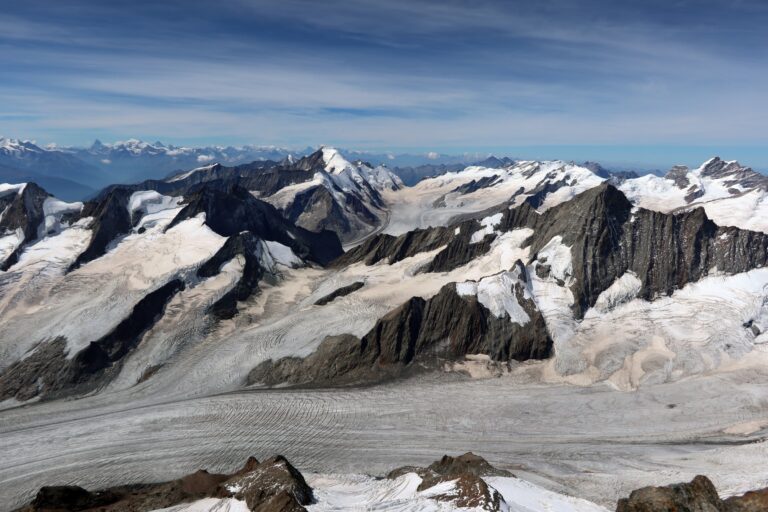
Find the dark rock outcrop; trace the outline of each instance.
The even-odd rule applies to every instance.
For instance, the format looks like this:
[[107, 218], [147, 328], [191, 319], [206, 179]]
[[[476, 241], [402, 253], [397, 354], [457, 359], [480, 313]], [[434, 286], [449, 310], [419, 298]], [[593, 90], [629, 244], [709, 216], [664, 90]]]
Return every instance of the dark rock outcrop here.
[[[743, 272], [766, 265], [768, 261], [768, 234], [731, 227], [720, 227], [708, 218], [703, 209], [699, 208], [676, 214], [669, 214], [637, 208], [613, 185], [604, 183], [580, 194], [571, 200], [539, 213], [529, 199], [518, 207], [511, 209], [505, 204], [476, 214], [475, 219], [498, 213], [502, 213], [502, 220], [494, 229], [501, 233], [520, 228], [531, 228], [535, 232], [527, 242], [531, 247], [531, 261], [535, 261], [540, 250], [558, 235], [570, 249], [573, 271], [571, 288], [576, 298], [574, 312], [578, 318], [594, 304], [600, 294], [625, 272], [632, 271], [642, 279], [641, 298], [651, 300], [660, 295], [667, 295], [706, 276], [713, 267], [730, 274]], [[380, 235], [367, 241], [333, 262], [333, 266], [342, 266], [357, 262], [373, 264], [383, 260], [392, 263], [413, 255], [446, 246], [426, 267], [425, 271], [438, 272], [454, 269], [487, 252], [495, 235], [487, 235], [482, 242], [470, 244], [470, 235], [481, 227], [477, 220], [465, 219], [461, 223], [446, 227], [417, 230], [396, 237]], [[455, 228], [460, 228], [460, 233], [455, 235]]]
[[571, 289], [576, 299], [574, 311], [578, 318], [594, 304], [598, 296], [619, 277], [628, 271], [634, 272], [642, 281], [640, 297], [650, 300], [659, 295], [667, 295], [689, 283], [704, 278], [713, 267], [725, 273], [738, 273], [764, 266], [768, 263], [768, 235], [731, 227], [718, 227], [700, 208], [675, 215], [635, 208], [621, 192], [610, 184], [602, 184], [579, 195], [572, 200], [539, 213], [526, 203], [512, 210], [504, 208], [502, 220], [497, 228], [500, 232], [527, 226], [535, 231], [531, 239], [532, 260], [536, 259], [538, 252], [556, 236], [560, 236], [564, 245], [570, 247], [573, 271]]
[[768, 510], [768, 488], [756, 491], [751, 491], [741, 496], [737, 496], [722, 500], [719, 496], [713, 484], [707, 477], [698, 475], [691, 482], [677, 484], [661, 487], [646, 487], [633, 491], [628, 498], [623, 498], [618, 501], [616, 512], [763, 512]]
[[91, 261], [104, 255], [109, 245], [120, 236], [129, 233], [132, 227], [131, 216], [128, 210], [128, 202], [132, 192], [124, 188], [116, 188], [99, 200], [86, 203], [80, 217], [93, 217], [91, 228], [93, 234], [88, 246], [76, 259], [70, 267], [71, 271]]
[[358, 281], [346, 286], [339, 288], [327, 295], [317, 300], [314, 304], [320, 306], [325, 305], [331, 302], [337, 298], [345, 296], [350, 294], [358, 290], [364, 286], [364, 282]]
[[210, 306], [208, 311], [219, 319], [228, 319], [234, 317], [237, 313], [237, 302], [246, 300], [259, 291], [259, 281], [266, 277], [275, 277], [270, 274], [271, 269], [267, 269], [262, 265], [264, 248], [263, 244], [256, 236], [249, 232], [244, 232], [237, 235], [230, 237], [216, 254], [199, 268], [197, 273], [198, 277], [205, 278], [211, 277], [219, 273], [222, 266], [237, 256], [244, 259], [242, 274], [235, 286]]
[[261, 463], [254, 458], [249, 458], [243, 468], [232, 474], [214, 474], [201, 470], [178, 479], [162, 483], [119, 486], [100, 491], [90, 492], [77, 486], [43, 487], [30, 504], [17, 510], [17, 512], [73, 512], [77, 511], [102, 512], [141, 512], [169, 507], [206, 498], [234, 498], [245, 502], [250, 510], [256, 512], [301, 512], [306, 510], [304, 506], [312, 503], [314, 499], [312, 490], [307, 484], [302, 474], [282, 456], [275, 456]]
[[23, 237], [21, 243], [4, 261], [0, 261], [0, 270], [6, 271], [18, 261], [19, 257], [25, 246], [37, 239], [41, 235], [39, 231], [44, 219], [43, 203], [51, 195], [34, 183], [27, 183], [21, 192], [4, 195], [0, 199], [0, 234], [21, 230]]
[[493, 186], [499, 178], [499, 175], [494, 175], [481, 178], [477, 180], [474, 179], [451, 190], [450, 193], [468, 194], [486, 188]]
[[327, 231], [315, 233], [294, 225], [283, 217], [273, 206], [257, 199], [246, 189], [236, 186], [223, 190], [218, 187], [205, 186], [186, 196], [187, 204], [167, 228], [169, 229], [181, 222], [202, 213], [206, 214], [206, 224], [219, 235], [229, 237], [248, 231], [264, 240], [276, 241], [290, 248], [301, 259], [324, 265], [343, 253], [338, 237], [334, 233]]
[[275, 456], [261, 463], [252, 459], [247, 463], [245, 468], [234, 476], [228, 479], [223, 487], [226, 489], [226, 496], [235, 498], [246, 502], [250, 510], [269, 512], [275, 511], [294, 512], [304, 511], [304, 505], [311, 504], [314, 500], [313, 491], [306, 482], [302, 474], [282, 456]]
[[481, 457], [470, 452], [457, 457], [446, 455], [426, 468], [407, 466], [396, 469], [387, 474], [387, 478], [394, 479], [408, 473], [416, 473], [422, 480], [417, 491], [424, 491], [444, 482], [455, 481], [455, 490], [449, 493], [436, 495], [432, 498], [441, 501], [448, 501], [459, 507], [472, 508], [479, 508], [490, 511], [497, 511], [502, 509], [503, 499], [498, 492], [489, 487], [482, 477], [493, 476], [514, 477], [511, 473], [494, 467]]
[[483, 228], [475, 218], [447, 227], [436, 227], [414, 230], [396, 237], [388, 234], [378, 235], [369, 239], [362, 244], [350, 250], [332, 263], [332, 267], [342, 267], [362, 261], [367, 265], [372, 265], [382, 261], [392, 264], [417, 254], [444, 247], [422, 270], [426, 272], [443, 272], [452, 270], [488, 252], [496, 236], [495, 234], [486, 235], [480, 242], [472, 243], [472, 234]]
[[[442, 288], [438, 294], [427, 300], [416, 296], [381, 318], [362, 339], [349, 335], [327, 337], [314, 353], [304, 359], [289, 357], [276, 361], [268, 360], [254, 368], [248, 376], [248, 383], [271, 386], [279, 384], [306, 385], [343, 385], [377, 381], [385, 378], [399, 376], [422, 367], [437, 367], [440, 361], [461, 359], [468, 354], [484, 353], [497, 361], [520, 361], [550, 357], [552, 341], [547, 331], [544, 319], [532, 301], [524, 299], [521, 288], [515, 292], [518, 301], [531, 319], [525, 326], [512, 322], [508, 316], [496, 317], [472, 296], [459, 296], [454, 283], [450, 283]], [[518, 262], [517, 268], [525, 277], [523, 264]]]
[[449, 243], [454, 237], [454, 230], [446, 227], [417, 229], [396, 237], [388, 234], [383, 234], [372, 237], [333, 261], [331, 266], [338, 268], [362, 261], [367, 265], [372, 265], [385, 260], [389, 265], [422, 252], [434, 250]]
[[[178, 174], [169, 180], [149, 180], [133, 185], [118, 185], [110, 187], [100, 193], [100, 199], [117, 189], [133, 192], [143, 190], [154, 190], [162, 194], [187, 197], [203, 188], [213, 188], [223, 191], [241, 188], [262, 197], [268, 197], [286, 187], [312, 180], [316, 173], [326, 173], [323, 151], [319, 150], [298, 160], [286, 159], [280, 162], [261, 161], [230, 167], [214, 164], [183, 174]], [[368, 208], [367, 201], [375, 208], [384, 209], [384, 203], [379, 191], [363, 180], [355, 183], [356, 190], [341, 190], [330, 180], [322, 185], [312, 186], [296, 194], [295, 199], [280, 213], [295, 224], [313, 232], [332, 231], [345, 240], [353, 239], [361, 228], [352, 223], [362, 223], [374, 229], [382, 220]], [[335, 196], [344, 198], [339, 200]]]

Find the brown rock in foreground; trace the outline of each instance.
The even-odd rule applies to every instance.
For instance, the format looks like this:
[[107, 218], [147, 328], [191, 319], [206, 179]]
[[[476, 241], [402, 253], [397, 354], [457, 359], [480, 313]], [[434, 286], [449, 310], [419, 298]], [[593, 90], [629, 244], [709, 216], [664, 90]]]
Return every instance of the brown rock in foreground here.
[[100, 491], [91, 492], [77, 486], [65, 486], [43, 487], [31, 503], [17, 512], [140, 512], [169, 507], [206, 498], [233, 498], [245, 501], [252, 512], [300, 512], [306, 510], [303, 506], [313, 502], [313, 493], [301, 473], [282, 456], [275, 456], [262, 463], [250, 457], [242, 469], [232, 474], [212, 474], [202, 470], [173, 481], [155, 484], [144, 484], [114, 487]]
[[719, 496], [715, 487], [707, 477], [698, 475], [689, 483], [682, 483], [659, 487], [646, 487], [633, 491], [628, 498], [620, 499], [617, 505], [617, 512], [763, 512], [768, 511], [768, 488], [756, 491], [751, 491], [743, 495], [722, 500]]
[[426, 468], [411, 466], [402, 467], [392, 471], [386, 477], [392, 479], [408, 473], [416, 473], [423, 479], [417, 491], [426, 491], [441, 483], [455, 481], [455, 489], [443, 494], [435, 494], [430, 497], [438, 501], [450, 501], [458, 507], [473, 508], [479, 508], [489, 511], [498, 511], [502, 509], [503, 499], [499, 493], [489, 486], [481, 477], [494, 476], [514, 477], [508, 471], [496, 469], [480, 456], [469, 452], [457, 457], [446, 455]]

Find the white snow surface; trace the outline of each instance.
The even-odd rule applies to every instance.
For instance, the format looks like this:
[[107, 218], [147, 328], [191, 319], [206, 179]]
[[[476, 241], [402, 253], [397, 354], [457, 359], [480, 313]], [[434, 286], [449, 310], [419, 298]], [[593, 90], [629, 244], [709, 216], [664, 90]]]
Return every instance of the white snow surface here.
[[[209, 171], [215, 167], [218, 163], [212, 163], [212, 164], [192, 169], [193, 170], [186, 171], [176, 175], [166, 180], [168, 182], [174, 182], [183, 180], [187, 178], [196, 173], [201, 172]], [[199, 158], [198, 156], [198, 161], [200, 161]]]
[[508, 316], [513, 323], [524, 325], [530, 321], [530, 317], [519, 303], [515, 293], [516, 286], [522, 288], [525, 299], [531, 300], [532, 296], [526, 282], [520, 279], [520, 269], [515, 268], [511, 271], [506, 271], [493, 275], [485, 277], [476, 282], [472, 281], [461, 282], [456, 284], [456, 292], [462, 296], [475, 295], [480, 303], [492, 312], [494, 316], [499, 317]]
[[562, 243], [562, 237], [558, 235], [552, 238], [538, 253], [537, 261], [541, 264], [549, 265], [551, 275], [563, 281], [568, 282], [571, 278], [573, 272], [570, 248]]
[[275, 241], [265, 241], [268, 250], [275, 262], [288, 267], [294, 268], [303, 264], [303, 262], [291, 249], [291, 248]]
[[[141, 234], [134, 233], [125, 237], [103, 256], [64, 276], [62, 267], [71, 262], [87, 243], [91, 233], [80, 225], [74, 226], [33, 246], [23, 254], [19, 263], [5, 274], [16, 274], [21, 281], [0, 283], [0, 309], [6, 329], [0, 330], [0, 367], [5, 367], [25, 355], [38, 343], [58, 335], [66, 337], [69, 357], [107, 333], [126, 317], [138, 300], [177, 276], [192, 272], [198, 265], [211, 257], [226, 240], [206, 227], [203, 214], [184, 221], [163, 233], [166, 223], [159, 223]], [[35, 279], [38, 284], [34, 286], [27, 279]], [[52, 274], [43, 280], [42, 274]]]
[[479, 243], [488, 235], [495, 233], [495, 226], [501, 222], [503, 215], [502, 213], [498, 213], [491, 216], [488, 216], [480, 220], [480, 224], [485, 227], [473, 233], [470, 239], [470, 244]]
[[18, 228], [13, 232], [0, 236], [0, 261], [4, 261], [9, 256], [24, 242], [24, 234], [22, 229]]
[[484, 478], [487, 484], [501, 494], [510, 512], [608, 512], [608, 509], [583, 499], [576, 498], [550, 491], [520, 478], [506, 477], [491, 477]]
[[630, 271], [625, 273], [610, 285], [611, 286], [602, 292], [597, 299], [594, 308], [601, 312], [606, 312], [618, 306], [635, 298], [641, 289], [642, 282], [635, 274]]
[[206, 498], [190, 503], [183, 504], [163, 509], [155, 509], [151, 512], [250, 512], [250, 508], [247, 506], [246, 502], [230, 498], [225, 498], [221, 499], [215, 498]]
[[14, 184], [4, 183], [0, 183], [0, 197], [13, 193], [14, 194], [18, 194], [22, 193], [27, 183]]
[[68, 203], [49, 196], [44, 200], [43, 205], [44, 220], [42, 225], [39, 230], [38, 236], [42, 237], [59, 233], [64, 226], [61, 223], [63, 215], [76, 213], [81, 211], [83, 207], [83, 202], [78, 202]]
[[[426, 512], [472, 510], [458, 507], [451, 501], [438, 501], [432, 498], [441, 495], [449, 495], [456, 491], [455, 481], [442, 482], [424, 491], [416, 491], [422, 480], [416, 473], [407, 473], [395, 479], [376, 479], [369, 476], [350, 474], [315, 474], [307, 475], [307, 481], [315, 491], [318, 502], [307, 507], [310, 512], [348, 511], [359, 510], [402, 512]], [[608, 510], [585, 500], [578, 499], [547, 490], [527, 481], [512, 477], [487, 477], [483, 479], [501, 494], [505, 502], [503, 510], [511, 512], [605, 512]]]
[[183, 208], [181, 205], [184, 197], [164, 196], [153, 190], [139, 191], [132, 194], [130, 198], [127, 206], [129, 213], [134, 220], [138, 215], [141, 220], [134, 226], [134, 232], [142, 228], [146, 228], [160, 224], [166, 225], [170, 223]]

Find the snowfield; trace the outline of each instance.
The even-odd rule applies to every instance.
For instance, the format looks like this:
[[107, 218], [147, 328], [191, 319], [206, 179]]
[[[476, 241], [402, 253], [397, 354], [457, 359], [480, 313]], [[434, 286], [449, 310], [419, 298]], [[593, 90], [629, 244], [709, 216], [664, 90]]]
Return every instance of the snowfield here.
[[[423, 180], [413, 187], [397, 191], [384, 191], [384, 197], [390, 205], [391, 215], [386, 233], [397, 235], [413, 229], [445, 225], [457, 215], [481, 211], [511, 200], [513, 205], [518, 205], [526, 198], [548, 186], [556, 190], [545, 194], [539, 209], [543, 211], [570, 199], [580, 193], [605, 181], [586, 168], [561, 161], [531, 162], [522, 161], [501, 169], [472, 166], [460, 172], [453, 172]], [[489, 185], [468, 193], [457, 191], [460, 187], [482, 180], [490, 181]]]

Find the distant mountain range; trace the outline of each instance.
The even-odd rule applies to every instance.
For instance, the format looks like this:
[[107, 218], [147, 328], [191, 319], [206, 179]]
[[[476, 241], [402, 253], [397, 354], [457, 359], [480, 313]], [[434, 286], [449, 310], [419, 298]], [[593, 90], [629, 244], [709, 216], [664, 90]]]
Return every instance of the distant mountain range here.
[[[93, 196], [97, 191], [110, 184], [118, 183], [129, 184], [151, 179], [159, 179], [188, 170], [211, 164], [234, 166], [255, 162], [278, 162], [290, 157], [296, 159], [309, 155], [317, 149], [310, 147], [295, 149], [272, 146], [245, 145], [241, 146], [206, 146], [196, 147], [178, 146], [156, 142], [150, 143], [136, 139], [107, 143], [97, 140], [89, 147], [60, 146], [52, 145], [41, 147], [33, 142], [0, 137], [0, 183], [34, 182], [64, 200], [82, 200]], [[404, 184], [410, 186], [425, 178], [461, 170], [470, 165], [495, 168], [514, 163], [511, 158], [475, 153], [453, 155], [434, 153], [408, 154], [381, 153], [339, 149], [340, 153], [351, 161], [362, 161], [373, 167], [384, 165], [401, 178]]]

